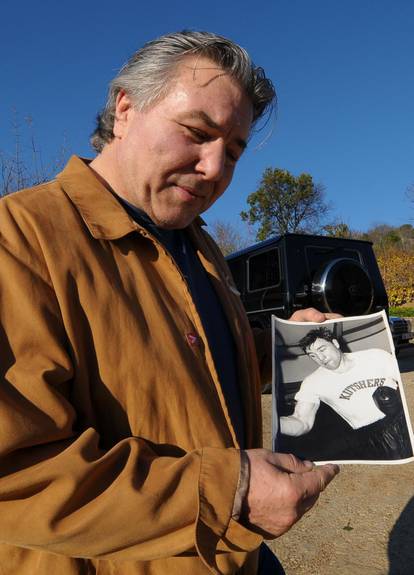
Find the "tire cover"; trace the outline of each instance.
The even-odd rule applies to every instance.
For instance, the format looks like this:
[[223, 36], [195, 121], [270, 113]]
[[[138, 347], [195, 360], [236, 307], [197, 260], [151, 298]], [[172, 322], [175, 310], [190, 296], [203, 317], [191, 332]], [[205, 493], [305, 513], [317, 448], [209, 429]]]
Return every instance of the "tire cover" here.
[[324, 312], [334, 312], [339, 313], [345, 316], [354, 315], [363, 315], [370, 312], [372, 306], [374, 293], [372, 281], [366, 269], [357, 261], [350, 258], [339, 258], [331, 261], [323, 266], [315, 275], [312, 282], [312, 301], [314, 306]]

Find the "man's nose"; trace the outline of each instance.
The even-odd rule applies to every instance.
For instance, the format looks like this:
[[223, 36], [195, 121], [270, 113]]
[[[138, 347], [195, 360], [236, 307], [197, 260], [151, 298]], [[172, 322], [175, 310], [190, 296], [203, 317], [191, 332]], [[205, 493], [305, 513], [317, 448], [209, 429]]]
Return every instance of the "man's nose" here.
[[226, 167], [226, 151], [222, 142], [218, 141], [212, 141], [205, 144], [203, 148], [200, 152], [200, 156], [197, 165], [197, 171], [201, 173], [206, 181], [218, 181], [223, 178]]

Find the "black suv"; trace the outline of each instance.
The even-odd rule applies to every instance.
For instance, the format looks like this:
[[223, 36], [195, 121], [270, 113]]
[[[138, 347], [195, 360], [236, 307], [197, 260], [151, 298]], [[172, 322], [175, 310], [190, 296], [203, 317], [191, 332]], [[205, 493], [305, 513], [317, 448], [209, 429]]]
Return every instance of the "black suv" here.
[[396, 351], [397, 355], [401, 347], [405, 346], [410, 343], [410, 340], [414, 339], [414, 333], [412, 330], [412, 326], [411, 322], [406, 319], [394, 316], [390, 316], [389, 321]]
[[285, 234], [259, 243], [230, 255], [226, 258], [250, 320], [251, 327], [269, 327], [271, 314], [287, 319], [297, 309], [313, 307], [325, 312], [338, 312], [345, 316], [369, 314], [384, 309], [388, 310], [388, 299], [372, 247], [372, 243], [367, 241], [301, 234]]

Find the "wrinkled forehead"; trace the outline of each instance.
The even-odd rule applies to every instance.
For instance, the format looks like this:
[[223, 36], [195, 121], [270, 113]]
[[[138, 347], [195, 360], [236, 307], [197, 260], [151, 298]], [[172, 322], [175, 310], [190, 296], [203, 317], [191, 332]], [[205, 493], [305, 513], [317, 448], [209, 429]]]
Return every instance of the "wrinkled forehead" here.
[[191, 54], [185, 56], [178, 60], [171, 76], [172, 79], [179, 77], [182, 75], [187, 75], [193, 79], [196, 83], [210, 82], [220, 77], [224, 76], [231, 79], [241, 86], [237, 79], [232, 75], [230, 71], [226, 70], [215, 61], [203, 55]]
[[210, 127], [217, 128], [226, 133], [233, 133], [239, 139], [246, 141], [250, 134], [253, 118], [253, 104], [243, 87], [232, 76], [209, 59], [192, 56], [187, 58], [180, 63], [168, 88], [168, 92], [163, 101], [177, 114], [191, 114], [205, 117], [209, 116]]
[[172, 90], [177, 83], [183, 82], [197, 89], [214, 85], [225, 91], [229, 87], [229, 82], [240, 91], [241, 97], [246, 98], [250, 101], [253, 109], [253, 103], [245, 88], [239, 80], [229, 71], [222, 68], [219, 64], [204, 56], [198, 55], [187, 55], [177, 62], [175, 69], [171, 72], [169, 83]]

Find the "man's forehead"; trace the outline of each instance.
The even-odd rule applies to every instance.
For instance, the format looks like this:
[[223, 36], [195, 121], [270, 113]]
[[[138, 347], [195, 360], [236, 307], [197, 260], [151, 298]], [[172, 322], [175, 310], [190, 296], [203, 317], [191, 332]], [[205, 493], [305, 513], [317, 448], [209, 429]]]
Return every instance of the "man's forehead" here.
[[[184, 57], [177, 65], [176, 72], [171, 76], [172, 90], [174, 90], [174, 83], [178, 84], [182, 81], [186, 82], [187, 86], [201, 89], [212, 85], [221, 87], [222, 85], [224, 94], [228, 89], [228, 82], [230, 82], [240, 90], [240, 94], [250, 99], [245, 89], [238, 79], [234, 77], [231, 73], [225, 70], [213, 61], [205, 57], [192, 55]], [[254, 104], [251, 102], [252, 108]]]
[[325, 344], [329, 344], [333, 345], [332, 341], [327, 340], [322, 338], [317, 338], [316, 340], [309, 345], [307, 349], [311, 351], [315, 351], [327, 345]]
[[253, 118], [253, 105], [250, 98], [239, 82], [213, 62], [205, 58], [193, 56], [185, 58], [178, 66], [175, 72], [171, 77], [168, 90], [164, 101], [168, 102], [174, 115], [179, 120], [199, 120], [212, 129], [225, 133], [235, 130], [238, 132], [236, 139], [239, 146], [244, 149], [247, 144]]
[[190, 76], [194, 81], [205, 82], [208, 78], [208, 82], [214, 81], [214, 80], [225, 76], [231, 78], [233, 77], [219, 65], [211, 59], [205, 56], [195, 55], [187, 55], [180, 60], [177, 66], [175, 75], [178, 76], [182, 74]]

